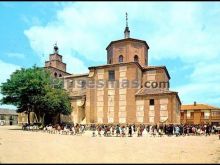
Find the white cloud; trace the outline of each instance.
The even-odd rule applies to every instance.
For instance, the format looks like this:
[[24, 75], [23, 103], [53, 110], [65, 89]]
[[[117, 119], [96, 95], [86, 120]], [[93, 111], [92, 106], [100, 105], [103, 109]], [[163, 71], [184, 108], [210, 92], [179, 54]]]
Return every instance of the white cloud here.
[[65, 55], [66, 53], [75, 51], [79, 52], [86, 58], [93, 61], [99, 60], [102, 61], [105, 59], [105, 46], [107, 46], [106, 38], [109, 38], [110, 35], [114, 34], [114, 31], [110, 30], [112, 28], [111, 25], [118, 24], [116, 14], [112, 14], [113, 10], [108, 10], [107, 4], [102, 8], [103, 5], [96, 5], [88, 3], [85, 3], [86, 7], [79, 7], [82, 5], [77, 3], [66, 7], [62, 10], [57, 12], [57, 19], [48, 23], [45, 27], [41, 26], [34, 26], [28, 30], [25, 31], [26, 36], [29, 38], [32, 48], [39, 54], [45, 53], [48, 54], [51, 52], [52, 45], [57, 41], [61, 51]]
[[183, 104], [191, 104], [195, 101], [197, 101], [199, 103], [213, 104], [214, 105], [219, 106], [219, 96], [220, 86], [216, 84], [219, 84], [215, 82], [204, 83], [202, 82], [196, 82], [194, 83], [189, 83], [185, 85], [175, 88], [175, 90], [179, 92], [179, 95]]
[[7, 53], [5, 54], [9, 57], [13, 57], [23, 59], [25, 58], [25, 55], [21, 53]]
[[174, 90], [178, 91], [183, 104], [192, 104], [194, 100], [201, 103], [212, 104], [216, 106], [220, 106], [220, 88], [219, 84], [220, 80], [220, 74], [218, 73], [220, 68], [220, 63], [216, 62], [211, 63], [213, 64], [207, 63], [199, 63], [194, 66], [195, 69], [192, 72], [189, 76], [189, 81], [184, 84], [186, 85], [179, 86], [177, 85]]
[[220, 35], [220, 29], [216, 34], [216, 29], [212, 27], [208, 30], [201, 30], [204, 25], [204, 19], [201, 14], [204, 10], [198, 5], [184, 5], [180, 8], [175, 6], [171, 9], [170, 16], [168, 13], [167, 17], [170, 19], [160, 24], [160, 30], [154, 33], [155, 37], [153, 37], [151, 42], [152, 48], [151, 50], [157, 55], [155, 57], [153, 54], [151, 58], [160, 59], [174, 58], [178, 57], [185, 63], [196, 63], [202, 61], [211, 61], [218, 58], [220, 50], [220, 46], [217, 46], [219, 41]]
[[[20, 66], [4, 62], [1, 59], [0, 61], [0, 71], [1, 69], [0, 76], [0, 84], [7, 81], [7, 79], [9, 79], [11, 74], [16, 70], [21, 68]], [[1, 108], [6, 108], [15, 109], [15, 106], [11, 105], [0, 105]], [[0, 98], [1, 100], [2, 96], [0, 93]]]
[[1, 69], [0, 76], [0, 83], [6, 82], [7, 79], [9, 79], [11, 74], [16, 70], [21, 68], [20, 66], [4, 62], [5, 61], [0, 60], [0, 71]]
[[[220, 49], [217, 45], [220, 37], [219, 29], [211, 27], [211, 30], [201, 30], [205, 23], [202, 14], [205, 9], [203, 7], [200, 3], [187, 3], [183, 2], [177, 3], [158, 3], [138, 2], [140, 3], [128, 2], [124, 3], [120, 2], [116, 3], [110, 2], [102, 3], [98, 2], [92, 3], [83, 3], [77, 2], [72, 4], [68, 3], [62, 10], [57, 11], [57, 17], [45, 26], [34, 26], [24, 32], [29, 39], [32, 47], [38, 54], [51, 52], [51, 46], [57, 41], [64, 53], [67, 51], [78, 51], [85, 57], [92, 61], [97, 60], [104, 61], [106, 54], [105, 49], [108, 44], [113, 40], [119, 39], [123, 37], [123, 32], [125, 24], [124, 14], [126, 10], [129, 14], [129, 24], [131, 28], [131, 36], [135, 38], [138, 37], [133, 35], [137, 33], [136, 29], [141, 29], [141, 39], [147, 40], [150, 46], [150, 58], [156, 59], [177, 57], [186, 62], [194, 62], [202, 59], [205, 60], [211, 60], [216, 58]], [[144, 32], [153, 26], [157, 27], [151, 31], [151, 34]], [[218, 31], [214, 37], [212, 31]], [[138, 21], [140, 21], [141, 25], [136, 26]], [[193, 60], [191, 56], [195, 57]], [[214, 17], [210, 19], [216, 19]]]
[[37, 17], [31, 17], [31, 18], [25, 15], [22, 15], [21, 18], [21, 20], [27, 24], [28, 26], [39, 25], [41, 24], [41, 22], [39, 18]]
[[[51, 21], [45, 26], [33, 26], [24, 32], [28, 38], [31, 46], [39, 56], [51, 53], [53, 44], [57, 41], [64, 60], [67, 64], [68, 72], [77, 73], [86, 71], [88, 67], [83, 60], [85, 58], [93, 63], [95, 61], [103, 62], [106, 58], [106, 53], [105, 48], [111, 41], [123, 38], [123, 32], [125, 25], [125, 12], [128, 11], [129, 21], [129, 25], [131, 32], [131, 37], [146, 40], [150, 47], [149, 54], [150, 61], [160, 59], [179, 59], [187, 66], [191, 65], [192, 73], [185, 72], [189, 75], [190, 81], [183, 86], [176, 88], [179, 92], [182, 100], [191, 101], [201, 97], [209, 99], [219, 98], [219, 95], [213, 95], [214, 90], [219, 93], [218, 83], [219, 77], [217, 71], [220, 61], [219, 56], [220, 49], [219, 45], [220, 39], [220, 30], [217, 25], [220, 24], [219, 19], [220, 12], [218, 4], [210, 3], [184, 2], [152, 3], [154, 2], [102, 2], [86, 3], [77, 2], [75, 3], [68, 3], [68, 5], [62, 4], [63, 9], [57, 11], [56, 19]], [[74, 52], [79, 52], [82, 58], [76, 57]], [[43, 59], [41, 56], [42, 64], [48, 57], [47, 55]], [[193, 93], [189, 99], [188, 93]], [[209, 8], [205, 6], [213, 5]]]
[[[16, 106], [12, 105], [7, 105], [5, 104], [1, 105], [0, 103], [0, 108], [12, 109], [16, 109]], [[2, 99], [3, 95], [1, 93], [0, 95], [0, 99]]]
[[220, 76], [219, 72], [220, 68], [220, 64], [217, 60], [217, 62], [218, 63], [214, 62], [210, 65], [209, 63], [200, 63], [196, 65], [194, 70], [192, 74], [190, 76], [191, 80], [195, 82], [195, 81], [204, 83], [211, 82], [216, 82], [214, 83], [219, 84], [220, 80]]
[[65, 58], [68, 64], [67, 67], [67, 71], [70, 73], [75, 73], [73, 74], [79, 73], [77, 74], [84, 73], [88, 73], [89, 71], [87, 67], [85, 67], [84, 62], [83, 64], [82, 60], [79, 59], [68, 54], [67, 55], [66, 53]]

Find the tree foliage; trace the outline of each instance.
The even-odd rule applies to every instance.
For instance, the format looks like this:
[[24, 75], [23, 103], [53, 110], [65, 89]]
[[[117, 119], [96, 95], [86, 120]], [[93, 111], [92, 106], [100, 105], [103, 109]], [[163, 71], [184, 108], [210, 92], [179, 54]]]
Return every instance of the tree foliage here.
[[45, 114], [55, 115], [59, 114], [70, 115], [71, 111], [70, 101], [67, 93], [62, 87], [62, 81], [59, 79], [55, 79], [51, 77], [49, 72], [42, 68], [34, 66], [34, 67], [26, 69], [22, 68], [21, 70], [17, 70], [11, 74], [10, 78], [6, 82], [1, 84], [1, 92], [3, 96], [1, 100], [1, 104], [11, 104], [17, 106], [17, 112], [26, 112], [28, 115], [31, 112], [35, 112], [39, 121], [42, 119]]

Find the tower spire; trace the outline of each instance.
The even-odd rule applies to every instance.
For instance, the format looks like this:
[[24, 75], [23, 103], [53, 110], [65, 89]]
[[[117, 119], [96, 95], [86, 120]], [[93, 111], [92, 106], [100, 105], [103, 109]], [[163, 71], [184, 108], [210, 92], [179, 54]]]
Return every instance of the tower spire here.
[[128, 27], [128, 15], [126, 11], [126, 27]]
[[130, 31], [128, 25], [128, 15], [126, 11], [126, 26], [124, 32], [124, 38], [129, 38], [130, 36]]

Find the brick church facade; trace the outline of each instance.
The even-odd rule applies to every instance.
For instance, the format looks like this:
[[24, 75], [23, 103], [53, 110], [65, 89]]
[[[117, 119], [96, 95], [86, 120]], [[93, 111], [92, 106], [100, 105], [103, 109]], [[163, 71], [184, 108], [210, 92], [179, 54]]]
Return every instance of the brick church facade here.
[[71, 74], [66, 72], [66, 64], [62, 62], [62, 56], [58, 54], [58, 46], [54, 47], [54, 54], [50, 54], [50, 60], [45, 62], [45, 68], [49, 69], [53, 76], [63, 78], [64, 82], [64, 87], [68, 92], [71, 98], [71, 104], [73, 111], [71, 115], [62, 117], [64, 121], [79, 123], [103, 123], [108, 124], [125, 123], [144, 123], [148, 124], [157, 123], [180, 123], [180, 110], [181, 102], [177, 92], [169, 90], [169, 84], [170, 76], [166, 66], [150, 66], [148, 63], [148, 53], [149, 47], [146, 41], [138, 39], [130, 38], [130, 31], [126, 22], [126, 27], [124, 33], [124, 39], [113, 41], [106, 47], [107, 53], [107, 64], [99, 66], [93, 66], [89, 67], [89, 73], [83, 74]]

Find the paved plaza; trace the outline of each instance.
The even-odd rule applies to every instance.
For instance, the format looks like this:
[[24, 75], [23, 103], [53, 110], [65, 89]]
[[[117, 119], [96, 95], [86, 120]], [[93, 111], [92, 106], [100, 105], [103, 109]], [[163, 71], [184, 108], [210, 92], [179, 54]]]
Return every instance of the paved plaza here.
[[22, 131], [20, 127], [16, 126], [0, 126], [0, 163], [220, 163], [220, 141], [217, 135], [205, 136], [167, 137], [168, 136], [160, 137], [103, 137], [92, 137], [92, 132], [88, 131], [81, 136], [54, 134], [43, 132]]

